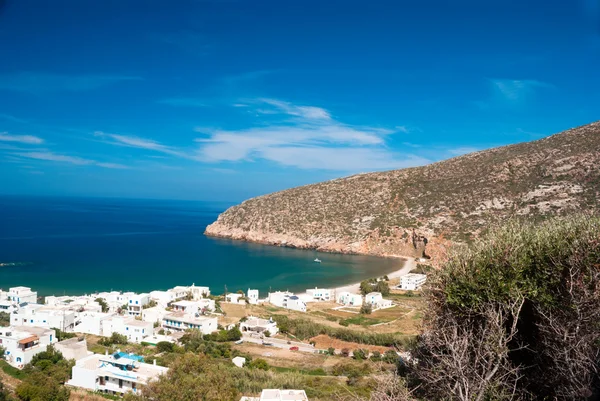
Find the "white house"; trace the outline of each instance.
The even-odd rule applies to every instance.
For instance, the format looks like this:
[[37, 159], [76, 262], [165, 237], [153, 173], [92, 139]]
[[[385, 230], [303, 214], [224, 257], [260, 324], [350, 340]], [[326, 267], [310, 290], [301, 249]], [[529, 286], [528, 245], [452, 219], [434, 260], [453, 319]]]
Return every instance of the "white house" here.
[[306, 290], [306, 294], [314, 301], [331, 301], [335, 299], [335, 290], [331, 289], [321, 289], [316, 287], [313, 289], [308, 289]]
[[10, 326], [8, 327], [0, 327], [0, 346], [5, 348], [4, 359], [11, 365], [20, 369], [25, 365], [30, 362], [34, 355], [46, 351], [47, 346], [56, 342], [56, 338], [55, 331], [51, 329], [36, 327]]
[[150, 301], [150, 294], [146, 293], [140, 294], [135, 294], [129, 297], [127, 304], [128, 306], [128, 311], [127, 311], [130, 316], [141, 316], [142, 312], [143, 306], [147, 305]]
[[143, 309], [142, 314], [142, 321], [154, 323], [157, 322], [160, 324], [165, 316], [171, 312], [165, 310], [165, 308], [160, 306], [155, 307]]
[[427, 276], [424, 274], [409, 273], [400, 277], [400, 283], [399, 288], [405, 290], [410, 290], [412, 291], [420, 289], [426, 281]]
[[259, 296], [259, 290], [257, 289], [248, 289], [247, 294], [248, 302], [251, 304], [258, 304]]
[[37, 292], [31, 290], [31, 288], [22, 286], [16, 287], [11, 287], [6, 294], [8, 301], [12, 301], [18, 304], [25, 303], [37, 303]]
[[179, 312], [175, 312], [167, 315], [163, 318], [162, 326], [167, 329], [177, 331], [184, 331], [188, 329], [198, 329], [204, 334], [210, 334], [218, 329], [218, 325], [217, 318], [213, 317], [209, 317], [192, 315]]
[[374, 310], [379, 309], [388, 308], [394, 305], [391, 300], [382, 299], [384, 298], [380, 292], [372, 292], [365, 295], [365, 303], [371, 305]]
[[109, 338], [114, 332], [126, 336], [129, 342], [133, 342], [138, 343], [142, 342], [144, 337], [154, 335], [154, 326], [152, 322], [146, 322], [138, 320], [130, 316], [114, 316], [110, 319], [105, 321], [103, 325], [103, 331], [102, 335]]
[[283, 292], [278, 291], [273, 293], [269, 293], [268, 302], [276, 306], [293, 310], [304, 312], [306, 312], [306, 303], [298, 297], [292, 293], [287, 291]]
[[258, 318], [253, 316], [249, 316], [245, 321], [240, 323], [240, 331], [245, 332], [254, 332], [261, 333], [268, 330], [270, 334], [273, 335], [277, 334], [279, 330], [276, 322], [271, 319], [266, 319]]
[[137, 394], [141, 393], [140, 387], [148, 383], [152, 380], [156, 380], [159, 376], [168, 372], [168, 368], [140, 362], [134, 359], [123, 357], [118, 358], [112, 355], [93, 354], [82, 359], [78, 360], [72, 370], [72, 378], [66, 383], [67, 385], [105, 393], [113, 395], [122, 395], [127, 392], [132, 392]]
[[62, 354], [65, 359], [72, 359], [76, 361], [84, 358], [93, 353], [87, 350], [87, 341], [83, 338], [74, 337], [54, 344], [54, 348]]
[[18, 309], [18, 305], [15, 303], [11, 301], [9, 301], [5, 299], [6, 300], [0, 300], [0, 312], [11, 313], [16, 310]]
[[340, 292], [337, 296], [337, 303], [348, 306], [361, 306], [363, 302], [362, 297], [360, 294], [356, 294], [348, 292]]
[[244, 294], [234, 293], [228, 293], [225, 298], [226, 298], [225, 302], [234, 304], [245, 303], [242, 301], [239, 300], [244, 297]]
[[72, 331], [75, 324], [75, 312], [71, 310], [67, 307], [47, 306], [39, 304], [28, 304], [12, 312], [10, 317], [11, 325], [16, 326], [33, 326], [49, 328], [57, 328], [63, 331]]
[[101, 336], [104, 332], [104, 324], [110, 324], [111, 319], [116, 316], [114, 313], [90, 312], [82, 312], [78, 314], [73, 331], [81, 333], [91, 334]]
[[287, 389], [283, 390], [275, 389], [264, 389], [261, 393], [260, 397], [249, 397], [245, 396], [241, 397], [240, 401], [308, 401], [307, 395], [304, 390], [291, 390]]

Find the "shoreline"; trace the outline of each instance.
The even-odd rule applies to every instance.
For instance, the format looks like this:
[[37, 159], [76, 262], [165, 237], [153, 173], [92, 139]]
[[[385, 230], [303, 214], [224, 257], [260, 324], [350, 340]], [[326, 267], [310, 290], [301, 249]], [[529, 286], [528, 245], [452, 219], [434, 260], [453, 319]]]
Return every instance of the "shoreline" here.
[[[413, 257], [399, 256], [393, 255], [395, 256], [386, 256], [389, 257], [394, 257], [399, 259], [403, 259], [402, 266], [398, 269], [387, 275], [390, 280], [396, 278], [398, 278], [409, 273], [412, 270], [416, 268], [417, 262]], [[360, 282], [355, 282], [348, 284], [333, 288], [336, 294], [343, 292], [360, 293]], [[306, 295], [306, 291], [305, 291], [295, 295], [301, 296]], [[326, 287], [316, 287], [319, 288], [328, 288]]]

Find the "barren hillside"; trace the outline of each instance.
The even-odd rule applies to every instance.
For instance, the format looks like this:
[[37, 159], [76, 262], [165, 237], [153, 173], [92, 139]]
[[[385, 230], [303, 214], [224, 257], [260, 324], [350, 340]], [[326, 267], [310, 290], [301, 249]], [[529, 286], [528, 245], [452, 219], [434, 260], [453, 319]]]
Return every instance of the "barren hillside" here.
[[600, 121], [539, 140], [477, 152], [422, 167], [358, 175], [291, 189], [251, 199], [224, 212], [206, 230], [207, 235], [272, 244], [336, 252], [387, 255], [420, 256], [426, 244], [426, 252], [434, 257], [450, 243], [465, 241], [484, 232], [493, 223], [517, 215], [542, 219], [546, 216], [584, 210], [598, 212], [600, 208]]

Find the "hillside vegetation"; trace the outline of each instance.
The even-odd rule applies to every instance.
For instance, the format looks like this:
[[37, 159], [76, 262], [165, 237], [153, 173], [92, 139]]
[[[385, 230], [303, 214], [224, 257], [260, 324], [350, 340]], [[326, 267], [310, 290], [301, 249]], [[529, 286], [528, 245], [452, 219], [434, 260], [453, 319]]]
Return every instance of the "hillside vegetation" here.
[[303, 248], [312, 248], [326, 251], [380, 255], [420, 256], [427, 245], [427, 253], [435, 257], [453, 243], [469, 241], [485, 233], [490, 224], [503, 221], [512, 216], [525, 216], [532, 221], [575, 211], [599, 211], [600, 189], [600, 121], [539, 140], [477, 152], [422, 167], [358, 175], [291, 189], [251, 199], [229, 209], [220, 215], [217, 221], [206, 228], [207, 235]]

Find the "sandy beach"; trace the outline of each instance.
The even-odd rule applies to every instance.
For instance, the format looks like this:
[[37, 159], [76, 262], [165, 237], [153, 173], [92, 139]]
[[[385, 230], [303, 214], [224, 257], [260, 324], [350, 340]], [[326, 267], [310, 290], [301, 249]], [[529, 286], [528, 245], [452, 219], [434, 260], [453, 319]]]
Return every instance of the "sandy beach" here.
[[[404, 259], [404, 262], [401, 268], [387, 275], [390, 280], [404, 275], [408, 273], [412, 270], [416, 268], [417, 263], [414, 257], [398, 257], [398, 259]], [[360, 293], [360, 282], [355, 283], [349, 284], [339, 287], [335, 287], [335, 293], [338, 294], [342, 292]], [[296, 295], [304, 295], [307, 293], [305, 292]], [[321, 288], [328, 288], [326, 285]]]

